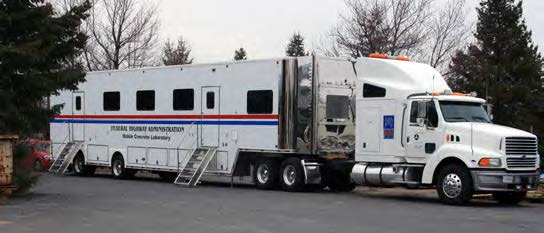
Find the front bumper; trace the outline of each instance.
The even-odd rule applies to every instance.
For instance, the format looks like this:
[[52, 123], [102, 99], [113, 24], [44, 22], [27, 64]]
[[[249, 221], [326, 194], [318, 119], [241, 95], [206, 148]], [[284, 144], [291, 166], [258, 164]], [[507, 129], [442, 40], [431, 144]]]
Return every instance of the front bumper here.
[[533, 172], [519, 173], [508, 172], [503, 170], [471, 170], [474, 186], [475, 191], [480, 192], [486, 192], [493, 191], [491, 192], [502, 191], [529, 191], [538, 189], [540, 178], [539, 179], [540, 173], [536, 171]]

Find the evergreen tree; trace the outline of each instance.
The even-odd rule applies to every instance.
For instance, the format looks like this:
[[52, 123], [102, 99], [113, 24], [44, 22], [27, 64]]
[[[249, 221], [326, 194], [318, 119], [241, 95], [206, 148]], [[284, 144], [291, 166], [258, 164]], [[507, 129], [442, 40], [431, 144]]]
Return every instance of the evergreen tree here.
[[66, 89], [73, 90], [77, 89], [77, 84], [84, 81], [85, 74], [83, 66], [77, 59], [82, 52], [86, 42], [87, 36], [79, 30], [82, 22], [87, 16], [87, 12], [90, 8], [90, 3], [86, 1], [61, 15], [57, 14], [50, 3], [40, 0], [5, 0], [0, 2], [0, 134], [18, 134], [22, 135], [39, 132], [44, 132], [51, 118], [63, 106], [53, 106], [53, 110], [48, 107], [47, 98], [52, 95], [58, 94], [59, 90]]
[[510, 126], [534, 132], [539, 138], [540, 155], [544, 155], [544, 120], [543, 60], [531, 38], [531, 33], [527, 28], [522, 13], [522, 1], [510, 0], [483, 0], [478, 10], [478, 19], [477, 30], [475, 34], [476, 42], [469, 46], [466, 52], [459, 51], [453, 58], [450, 67], [452, 74], [450, 81], [453, 87], [465, 92], [477, 91], [481, 97], [485, 97], [493, 107], [494, 121], [499, 124]]
[[238, 61], [241, 60], [247, 60], [247, 55], [246, 51], [242, 48], [241, 48], [237, 50], [235, 50], [234, 60]]
[[166, 42], [163, 48], [163, 59], [162, 57], [163, 64], [167, 66], [172, 65], [177, 65], [190, 64], [193, 62], [193, 58], [190, 58], [191, 49], [186, 41], [181, 37], [177, 40], [177, 46], [175, 47], [174, 43], [170, 41]]
[[295, 33], [291, 38], [289, 43], [287, 46], [286, 51], [286, 55], [288, 56], [295, 57], [304, 56], [306, 55], [304, 47], [304, 39], [300, 33]]

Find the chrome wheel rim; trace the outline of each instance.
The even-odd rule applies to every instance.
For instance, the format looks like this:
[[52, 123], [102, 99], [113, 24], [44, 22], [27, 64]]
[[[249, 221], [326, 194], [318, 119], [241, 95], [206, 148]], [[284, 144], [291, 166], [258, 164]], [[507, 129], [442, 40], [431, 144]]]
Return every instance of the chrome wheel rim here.
[[283, 177], [284, 183], [290, 186], [294, 184], [296, 180], [296, 170], [294, 166], [292, 165], [287, 165], [284, 169], [283, 173]]
[[262, 184], [266, 184], [267, 183], [269, 179], [269, 175], [270, 173], [269, 168], [267, 164], [260, 164], [258, 168], [257, 169], [257, 178], [258, 182]]
[[122, 167], [122, 162], [120, 160], [116, 160], [114, 163], [113, 170], [114, 175], [116, 176], [120, 176], [121, 172], [122, 174], [123, 165]]
[[455, 198], [459, 196], [462, 190], [462, 184], [461, 179], [457, 174], [451, 173], [444, 178], [442, 187], [445, 195], [449, 198]]

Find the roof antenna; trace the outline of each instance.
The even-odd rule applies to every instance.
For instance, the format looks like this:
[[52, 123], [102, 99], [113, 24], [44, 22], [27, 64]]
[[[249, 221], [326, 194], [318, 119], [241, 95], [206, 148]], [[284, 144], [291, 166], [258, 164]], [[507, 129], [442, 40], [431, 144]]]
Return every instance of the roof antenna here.
[[432, 82], [432, 93], [431, 91], [432, 100], [434, 100], [434, 85], [435, 81], [434, 83], [435, 79], [435, 75], [433, 73]]

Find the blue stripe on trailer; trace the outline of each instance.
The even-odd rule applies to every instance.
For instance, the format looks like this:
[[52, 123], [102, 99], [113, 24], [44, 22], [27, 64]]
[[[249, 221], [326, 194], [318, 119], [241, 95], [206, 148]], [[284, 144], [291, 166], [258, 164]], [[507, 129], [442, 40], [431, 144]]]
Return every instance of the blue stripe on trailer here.
[[141, 124], [139, 125], [146, 124], [169, 125], [188, 125], [192, 124], [211, 125], [255, 125], [274, 126], [278, 126], [278, 121], [168, 121], [146, 120], [99, 120], [77, 119], [56, 119], [51, 121], [51, 123], [68, 123], [91, 124]]

